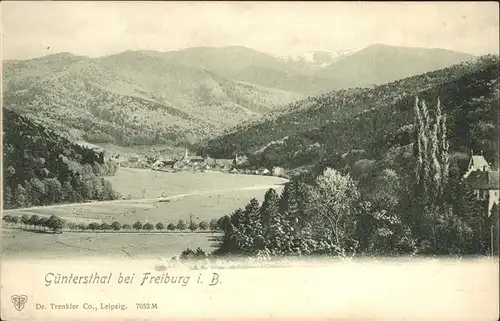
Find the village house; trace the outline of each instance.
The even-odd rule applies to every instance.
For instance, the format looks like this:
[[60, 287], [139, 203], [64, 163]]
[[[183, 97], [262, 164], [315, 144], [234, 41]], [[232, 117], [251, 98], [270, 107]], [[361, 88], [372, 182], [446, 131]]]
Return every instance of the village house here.
[[474, 189], [474, 194], [478, 200], [488, 201], [488, 217], [494, 204], [499, 204], [499, 170], [492, 170], [491, 166], [487, 162], [483, 156], [476, 155], [472, 155], [468, 167], [467, 171], [463, 177], [469, 186]]
[[221, 169], [225, 169], [229, 170], [233, 168], [234, 166], [234, 160], [232, 159], [216, 159], [215, 166]]
[[464, 181], [474, 190], [474, 194], [478, 201], [487, 201], [488, 203], [487, 213], [491, 226], [490, 225], [492, 255], [499, 255], [500, 226], [499, 228], [499, 191], [500, 187], [498, 170], [493, 170], [482, 155], [472, 155], [468, 167], [467, 171], [463, 177]]
[[128, 162], [133, 163], [137, 163], [141, 160], [140, 159], [138, 155], [134, 155], [132, 157], [131, 155], [128, 159]]
[[182, 160], [183, 162], [188, 163], [202, 163], [204, 162], [204, 158], [201, 156], [192, 156], [188, 155], [188, 151], [186, 148], [185, 153], [185, 154]]

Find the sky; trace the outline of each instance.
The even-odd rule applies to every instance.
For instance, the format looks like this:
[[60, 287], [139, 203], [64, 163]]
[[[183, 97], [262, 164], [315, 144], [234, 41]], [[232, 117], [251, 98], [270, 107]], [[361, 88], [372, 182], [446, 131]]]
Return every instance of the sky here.
[[497, 2], [410, 2], [404, 3], [374, 2], [181, 2], [97, 2], [1, 1], [2, 25], [2, 59], [26, 59], [61, 52], [66, 52], [94, 57], [118, 53], [127, 50], [149, 50], [168, 51], [200, 46], [245, 46], [268, 54], [284, 56], [313, 51], [326, 51], [333, 52], [361, 49], [373, 43], [401, 46], [441, 48], [478, 55], [499, 52], [499, 11]]

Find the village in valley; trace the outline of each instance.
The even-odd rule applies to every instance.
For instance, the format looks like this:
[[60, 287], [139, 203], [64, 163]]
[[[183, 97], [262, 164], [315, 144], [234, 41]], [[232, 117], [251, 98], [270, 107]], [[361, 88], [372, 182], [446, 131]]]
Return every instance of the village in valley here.
[[[9, 257], [67, 257], [110, 255], [131, 257], [159, 255], [199, 258], [240, 256], [263, 259], [310, 256], [337, 258], [360, 257], [458, 257], [499, 255], [499, 56], [494, 47], [467, 46], [458, 37], [454, 46], [434, 47], [441, 39], [411, 45], [366, 37], [372, 28], [352, 37], [343, 34], [351, 30], [319, 29], [316, 34], [333, 33], [305, 46], [303, 53], [274, 53], [291, 42], [299, 44], [295, 35], [282, 43], [278, 33], [264, 45], [239, 43], [254, 37], [238, 36], [227, 43], [214, 34], [194, 46], [170, 42], [170, 37], [132, 37], [141, 44], [120, 43], [120, 36], [111, 51], [107, 43], [70, 49], [77, 43], [69, 36], [60, 47], [14, 54], [15, 48], [31, 48], [32, 44], [13, 46], [11, 57], [2, 60], [3, 92], [3, 150], [2, 255]], [[181, 33], [184, 29], [170, 26], [158, 30]], [[350, 43], [363, 36], [365, 40], [352, 49]], [[21, 36], [12, 39], [13, 43], [33, 38]], [[307, 32], [304, 41], [317, 35]], [[223, 45], [210, 46], [215, 39]], [[255, 20], [261, 28], [260, 15]]]
[[190, 155], [187, 147], [183, 156], [163, 156], [155, 149], [151, 149], [150, 155], [132, 155], [127, 158], [121, 157], [121, 155], [110, 155], [109, 159], [117, 163], [120, 167], [139, 168], [149, 168], [156, 171], [172, 172], [183, 171], [201, 172], [212, 171], [224, 173], [272, 176], [281, 177], [286, 177], [285, 169], [277, 166], [269, 168], [257, 168], [249, 164], [247, 156], [240, 156], [236, 155], [230, 159], [222, 159], [212, 158], [208, 155], [204, 156]]
[[490, 2], [268, 2], [12, 1], [1, 2], [2, 107], [0, 257], [0, 312], [2, 320], [95, 319], [283, 319], [498, 320], [500, 237], [500, 60], [498, 4]]

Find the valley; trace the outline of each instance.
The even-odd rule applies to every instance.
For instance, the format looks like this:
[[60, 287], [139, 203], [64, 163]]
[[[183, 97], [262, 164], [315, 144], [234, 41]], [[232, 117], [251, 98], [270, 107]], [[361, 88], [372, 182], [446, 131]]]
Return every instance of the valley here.
[[[239, 207], [244, 207], [252, 197], [262, 201], [264, 193], [269, 187], [281, 191], [286, 180], [281, 178], [265, 176], [215, 173], [197, 173], [189, 172], [169, 173], [154, 171], [147, 169], [121, 168], [111, 180], [116, 191], [124, 195], [131, 195], [131, 199], [75, 204], [65, 204], [9, 210], [4, 210], [2, 215], [49, 217], [54, 214], [69, 223], [86, 224], [93, 222], [110, 224], [115, 221], [131, 225], [138, 221], [143, 223], [150, 222], [154, 224], [161, 222], [166, 226], [170, 223], [176, 224], [180, 219], [187, 223], [192, 219], [197, 224], [202, 221], [208, 222], [230, 213]], [[138, 232], [128, 233], [107, 231], [98, 233], [71, 231], [66, 228], [62, 235], [54, 235], [14, 230], [4, 230], [2, 234], [2, 255], [19, 257], [37, 255], [41, 258], [51, 257], [52, 252], [56, 258], [68, 258], [82, 255], [125, 255], [123, 249], [132, 256], [142, 256], [165, 255], [169, 258], [178, 255], [188, 247], [193, 249], [200, 247], [207, 252], [213, 250], [211, 246], [217, 244], [212, 233], [192, 233], [186, 232], [164, 233]]]
[[[270, 113], [288, 109], [289, 104], [309, 97], [336, 90], [377, 85], [473, 59], [471, 55], [435, 49], [407, 48], [375, 45], [352, 53], [321, 67], [293, 60], [286, 60], [243, 47], [233, 46], [220, 48], [200, 47], [168, 52], [148, 51], [131, 51], [95, 58], [62, 53], [21, 61], [4, 61], [4, 107], [43, 122], [50, 128], [72, 139], [88, 141], [94, 143], [111, 143], [123, 146], [162, 144], [183, 147], [219, 135], [233, 126], [243, 122], [256, 120]], [[360, 60], [370, 65], [360, 65]]]
[[[482, 203], [470, 201], [471, 190], [459, 182], [472, 152], [484, 154], [485, 163], [497, 169], [498, 101], [498, 56], [490, 55], [479, 57], [444, 50], [375, 45], [335, 58], [324, 53], [307, 60], [275, 57], [243, 47], [201, 47], [169, 52], [131, 51], [95, 58], [62, 53], [24, 61], [5, 61], [4, 123], [6, 130], [5, 178], [3, 252], [8, 257], [54, 256], [64, 258], [79, 256], [175, 256], [188, 249], [200, 248], [201, 253], [186, 255], [260, 253], [264, 255], [308, 253], [344, 255], [351, 251], [392, 255], [412, 255], [416, 253], [486, 253], [485, 234], [454, 239], [460, 246], [432, 239], [434, 248], [426, 249], [429, 236], [417, 231], [421, 222], [413, 218], [420, 202], [442, 206], [435, 209], [441, 215], [452, 212], [473, 230], [477, 223], [468, 212], [483, 213]], [[427, 187], [440, 191], [432, 196], [418, 194], [414, 156], [417, 151], [436, 160], [424, 162], [421, 171], [439, 171], [439, 175], [422, 174]], [[422, 153], [414, 142], [419, 110], [437, 123], [420, 134], [436, 150]], [[329, 227], [330, 215], [339, 215], [345, 235], [337, 224]], [[447, 221], [447, 217], [432, 222], [444, 230], [455, 228], [436, 224]]]

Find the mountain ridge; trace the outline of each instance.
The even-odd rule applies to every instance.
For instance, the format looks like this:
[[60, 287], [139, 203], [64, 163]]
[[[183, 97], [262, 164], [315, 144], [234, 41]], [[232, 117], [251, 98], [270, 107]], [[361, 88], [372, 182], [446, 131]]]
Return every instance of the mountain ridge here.
[[[151, 50], [132, 50], [96, 58], [60, 53], [22, 61], [4, 61], [4, 107], [44, 121], [51, 127], [62, 131], [68, 129], [79, 139], [85, 135], [87, 139], [128, 145], [142, 143], [148, 144], [167, 143], [182, 144], [217, 135], [234, 125], [273, 113], [281, 113], [281, 108], [305, 97], [351, 86], [362, 87], [367, 73], [372, 78], [381, 73], [383, 79], [399, 76], [393, 73], [384, 74], [385, 67], [375, 64], [366, 70], [350, 62], [351, 71], [331, 65], [320, 70], [296, 63], [283, 61], [276, 57], [241, 46], [219, 47], [194, 47], [176, 51], [162, 52]], [[438, 65], [445, 65], [468, 56], [453, 57], [448, 60], [445, 56]], [[355, 53], [342, 59], [341, 63], [349, 65], [349, 60]], [[433, 50], [426, 59], [430, 62]], [[421, 59], [410, 55], [410, 59]], [[413, 72], [407, 68], [404, 73]]]
[[[453, 138], [453, 147], [465, 151], [472, 149], [477, 150], [486, 150], [491, 157], [499, 153], [492, 133], [498, 130], [495, 115], [495, 94], [498, 90], [498, 56], [483, 56], [473, 61], [410, 77], [373, 88], [360, 88], [336, 91], [294, 102], [282, 113], [275, 113], [254, 122], [247, 122], [226, 130], [224, 134], [206, 142], [200, 147], [200, 152], [215, 157], [229, 157], [235, 154], [252, 156], [254, 165], [295, 167], [313, 163], [336, 152], [346, 153], [352, 148], [367, 149], [374, 153], [382, 154], [387, 150], [385, 144], [397, 142], [408, 138], [406, 125], [411, 124], [413, 106], [416, 95], [432, 104], [440, 97], [445, 109], [449, 114], [450, 126], [450, 134]], [[320, 144], [321, 148], [301, 156], [307, 149], [316, 144]], [[280, 146], [280, 148], [266, 150], [265, 146]], [[286, 141], [286, 144], [271, 144], [280, 141]], [[251, 132], [258, 132], [259, 136], [251, 136]], [[470, 115], [478, 110], [478, 115]]]

